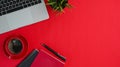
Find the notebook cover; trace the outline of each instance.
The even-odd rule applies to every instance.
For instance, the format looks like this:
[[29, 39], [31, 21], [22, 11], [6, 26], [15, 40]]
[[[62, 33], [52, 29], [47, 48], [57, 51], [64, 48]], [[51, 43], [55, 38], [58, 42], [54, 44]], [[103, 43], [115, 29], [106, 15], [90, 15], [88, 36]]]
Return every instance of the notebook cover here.
[[31, 67], [64, 67], [64, 62], [63, 62], [50, 54], [47, 52], [43, 50], [40, 50], [39, 54], [38, 55], [32, 64]]

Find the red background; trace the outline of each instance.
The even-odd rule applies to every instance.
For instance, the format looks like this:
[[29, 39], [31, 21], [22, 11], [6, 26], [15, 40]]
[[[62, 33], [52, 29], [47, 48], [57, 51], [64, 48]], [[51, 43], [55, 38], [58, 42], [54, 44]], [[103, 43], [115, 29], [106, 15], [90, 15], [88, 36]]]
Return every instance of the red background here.
[[27, 40], [29, 44], [28, 54], [33, 48], [39, 48], [40, 50], [40, 45], [41, 43], [45, 43], [54, 49], [59, 52], [63, 55], [67, 57], [67, 63], [66, 61], [65, 67], [120, 67], [120, 0], [69, 0], [70, 4], [74, 5], [73, 6], [73, 8], [69, 9], [65, 8], [65, 13], [60, 15], [56, 15], [48, 5], [47, 7], [50, 17], [49, 19], [26, 27], [22, 28], [3, 34], [0, 35], [0, 67], [13, 67], [17, 65], [23, 58], [19, 59], [8, 59], [5, 55], [3, 51], [3, 43], [6, 37], [11, 36], [9, 35], [19, 34], [23, 35]]

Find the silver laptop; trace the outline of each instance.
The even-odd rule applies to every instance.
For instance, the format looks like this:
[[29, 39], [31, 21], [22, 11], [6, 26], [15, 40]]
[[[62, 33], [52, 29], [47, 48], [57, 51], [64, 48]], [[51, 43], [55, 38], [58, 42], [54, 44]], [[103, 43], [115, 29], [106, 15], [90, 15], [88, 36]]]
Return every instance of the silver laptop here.
[[0, 34], [16, 29], [20, 28], [21, 27], [35, 23], [39, 21], [41, 21], [49, 18], [46, 8], [44, 1], [45, 0], [0, 0]]

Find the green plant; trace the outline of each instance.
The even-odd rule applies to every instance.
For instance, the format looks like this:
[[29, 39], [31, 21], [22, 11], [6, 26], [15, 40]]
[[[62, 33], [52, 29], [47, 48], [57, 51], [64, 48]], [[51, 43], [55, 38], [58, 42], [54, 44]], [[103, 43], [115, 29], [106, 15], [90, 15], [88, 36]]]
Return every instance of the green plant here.
[[63, 9], [66, 7], [71, 8], [72, 7], [68, 2], [68, 0], [48, 0], [47, 5], [49, 5], [56, 11], [63, 12]]

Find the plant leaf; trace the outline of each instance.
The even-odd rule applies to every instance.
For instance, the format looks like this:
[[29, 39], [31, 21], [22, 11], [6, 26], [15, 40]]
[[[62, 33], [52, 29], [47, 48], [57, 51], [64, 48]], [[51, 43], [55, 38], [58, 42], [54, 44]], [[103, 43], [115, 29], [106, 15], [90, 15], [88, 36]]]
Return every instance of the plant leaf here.
[[66, 3], [66, 5], [68, 8], [72, 8], [72, 6], [70, 4]]
[[53, 5], [57, 2], [49, 2], [47, 3], [45, 4], [47, 5]]
[[64, 0], [62, 0], [61, 3], [62, 5], [64, 1]]
[[59, 5], [60, 11], [61, 12], [63, 12], [63, 10], [62, 6]]
[[59, 7], [56, 7], [55, 11], [59, 10]]
[[55, 4], [53, 7], [53, 9], [56, 9], [58, 6]]

